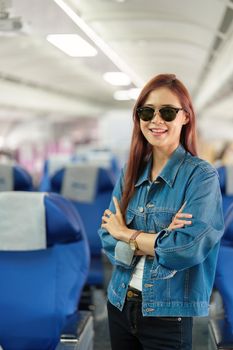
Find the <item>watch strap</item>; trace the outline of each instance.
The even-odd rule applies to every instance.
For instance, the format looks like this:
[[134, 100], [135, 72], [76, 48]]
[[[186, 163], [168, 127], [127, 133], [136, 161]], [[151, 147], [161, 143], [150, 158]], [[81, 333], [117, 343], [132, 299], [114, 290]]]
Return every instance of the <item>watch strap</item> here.
[[131, 241], [134, 245], [136, 250], [140, 249], [138, 247], [138, 245], [136, 239], [138, 236], [138, 235], [142, 233], [144, 231], [136, 230], [135, 230], [130, 237], [129, 242], [130, 243]]
[[140, 233], [141, 233], [143, 232], [139, 230], [135, 230], [130, 237], [129, 241], [134, 241]]

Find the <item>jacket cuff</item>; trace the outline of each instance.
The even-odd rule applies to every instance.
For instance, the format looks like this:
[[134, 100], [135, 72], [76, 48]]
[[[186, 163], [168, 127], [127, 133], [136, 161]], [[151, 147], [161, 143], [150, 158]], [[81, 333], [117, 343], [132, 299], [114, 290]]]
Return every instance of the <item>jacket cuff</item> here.
[[[150, 270], [151, 276], [151, 278], [156, 280], [167, 279], [172, 278], [177, 272], [177, 270], [167, 268], [159, 264], [158, 261], [157, 256], [155, 251], [154, 261], [152, 265], [151, 272]], [[164, 231], [165, 234], [166, 232], [166, 230], [162, 230]]]
[[135, 264], [136, 258], [134, 255], [134, 253], [130, 247], [128, 243], [122, 241], [118, 241], [115, 247], [115, 258], [116, 264], [122, 266], [126, 268], [130, 268], [134, 266]]

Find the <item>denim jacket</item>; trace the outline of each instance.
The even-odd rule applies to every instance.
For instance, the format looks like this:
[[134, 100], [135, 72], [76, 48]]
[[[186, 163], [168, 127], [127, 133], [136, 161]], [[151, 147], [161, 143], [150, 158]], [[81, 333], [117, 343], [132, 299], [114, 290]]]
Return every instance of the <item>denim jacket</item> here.
[[[142, 284], [142, 312], [144, 316], [204, 316], [208, 314], [209, 299], [213, 284], [217, 257], [219, 248], [219, 242], [224, 230], [221, 196], [217, 171], [207, 162], [191, 155], [180, 145], [174, 152], [157, 178], [154, 182], [150, 182], [151, 159], [147, 164], [137, 181], [134, 194], [128, 205], [126, 213], [126, 223], [128, 227], [148, 233], [159, 233], [155, 246], [155, 256], [147, 256], [145, 261]], [[108, 300], [119, 309], [123, 309], [128, 285], [138, 258], [134, 256], [129, 263], [125, 263], [123, 259], [117, 259], [115, 252], [117, 247], [121, 242], [112, 237], [106, 230], [101, 228], [99, 231], [104, 251], [114, 266], [111, 280], [108, 289]], [[167, 229], [173, 217], [186, 201], [184, 212], [192, 214], [192, 224], [175, 230]], [[121, 200], [124, 179], [124, 172], [123, 170], [112, 194]], [[116, 211], [112, 200], [109, 207], [112, 212]]]

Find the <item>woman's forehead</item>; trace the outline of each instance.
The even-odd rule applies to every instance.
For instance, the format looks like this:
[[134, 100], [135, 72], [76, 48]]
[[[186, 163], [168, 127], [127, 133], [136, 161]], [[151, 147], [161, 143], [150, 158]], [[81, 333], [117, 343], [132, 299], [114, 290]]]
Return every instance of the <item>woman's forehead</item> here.
[[167, 88], [162, 87], [151, 91], [148, 95], [145, 101], [145, 103], [153, 105], [162, 104], [175, 104], [180, 103], [179, 99], [174, 92]]

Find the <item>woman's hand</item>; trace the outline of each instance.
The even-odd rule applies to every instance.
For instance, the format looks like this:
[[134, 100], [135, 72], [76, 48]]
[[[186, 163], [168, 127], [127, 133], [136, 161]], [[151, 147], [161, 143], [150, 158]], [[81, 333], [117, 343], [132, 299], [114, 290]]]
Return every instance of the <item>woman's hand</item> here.
[[129, 230], [126, 225], [122, 214], [121, 211], [119, 203], [116, 197], [113, 197], [113, 201], [115, 206], [116, 214], [112, 213], [109, 209], [104, 210], [104, 214], [102, 217], [102, 223], [101, 227], [105, 229], [115, 238], [119, 240], [121, 240], [128, 241], [129, 237], [129, 233], [126, 231], [130, 231]]
[[172, 222], [171, 223], [168, 228], [168, 230], [173, 230], [184, 227], [186, 225], [191, 225], [192, 223], [192, 221], [190, 220], [185, 220], [192, 218], [192, 214], [182, 212], [186, 204], [186, 202], [185, 202], [173, 218]]

